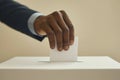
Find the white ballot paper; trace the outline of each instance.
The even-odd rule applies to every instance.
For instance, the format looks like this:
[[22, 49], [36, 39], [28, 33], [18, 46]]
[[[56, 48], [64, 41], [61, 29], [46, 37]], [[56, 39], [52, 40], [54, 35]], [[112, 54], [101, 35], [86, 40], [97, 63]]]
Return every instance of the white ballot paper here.
[[58, 51], [57, 48], [53, 49], [50, 50], [50, 61], [55, 61], [53, 62], [57, 61], [61, 61], [65, 62], [63, 61], [67, 62], [65, 61], [70, 62], [77, 61], [78, 51], [78, 37], [75, 37], [74, 44], [70, 46], [70, 47], [67, 51], [63, 50], [64, 51]]

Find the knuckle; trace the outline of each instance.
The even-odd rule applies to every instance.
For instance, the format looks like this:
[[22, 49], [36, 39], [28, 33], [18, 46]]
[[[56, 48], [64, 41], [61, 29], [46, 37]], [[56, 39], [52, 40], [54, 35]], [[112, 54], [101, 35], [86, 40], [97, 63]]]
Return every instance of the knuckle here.
[[62, 35], [62, 30], [56, 30], [56, 35]]
[[65, 34], [69, 33], [69, 29], [68, 28], [64, 28], [63, 31], [64, 35]]
[[71, 22], [69, 26], [72, 30], [74, 28]]
[[61, 10], [59, 11], [65, 13], [65, 11], [63, 10]]
[[48, 15], [48, 19], [52, 19], [54, 17], [52, 15]]
[[52, 13], [54, 16], [58, 16], [60, 14], [58, 13], [60, 12], [56, 11]]
[[64, 10], [60, 10], [60, 11], [63, 15], [67, 15], [67, 14]]
[[74, 27], [72, 26], [69, 27], [70, 31], [74, 31]]

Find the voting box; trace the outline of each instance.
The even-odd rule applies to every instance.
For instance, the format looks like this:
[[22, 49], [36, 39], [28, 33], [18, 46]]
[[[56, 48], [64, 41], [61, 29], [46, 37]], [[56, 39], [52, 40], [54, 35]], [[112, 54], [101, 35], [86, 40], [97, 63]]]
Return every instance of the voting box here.
[[111, 58], [106, 56], [82, 56], [77, 58], [77, 61], [73, 62], [51, 62], [49, 61], [49, 57], [16, 57], [2, 63], [0, 63], [0, 80], [120, 80], [120, 63], [117, 62]]

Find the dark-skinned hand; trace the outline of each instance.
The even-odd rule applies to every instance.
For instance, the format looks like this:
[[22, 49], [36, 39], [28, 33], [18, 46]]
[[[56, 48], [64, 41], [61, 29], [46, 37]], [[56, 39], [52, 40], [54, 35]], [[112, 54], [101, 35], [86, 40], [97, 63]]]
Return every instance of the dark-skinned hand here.
[[57, 48], [60, 52], [61, 51], [64, 49], [64, 50], [68, 50], [71, 44], [72, 45], [74, 42], [74, 28], [68, 16], [65, 11], [61, 10], [62, 11], [56, 11], [50, 14], [45, 16], [41, 16], [36, 19], [34, 24], [34, 28], [37, 34], [40, 35], [47, 35], [49, 42], [51, 50], [52, 49], [54, 49], [57, 44]]

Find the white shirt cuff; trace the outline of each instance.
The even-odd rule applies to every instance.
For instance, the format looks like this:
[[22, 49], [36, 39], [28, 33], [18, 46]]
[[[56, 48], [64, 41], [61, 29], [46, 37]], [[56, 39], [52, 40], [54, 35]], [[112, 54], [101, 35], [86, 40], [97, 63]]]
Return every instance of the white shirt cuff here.
[[[42, 15], [44, 14], [39, 13], [35, 13], [33, 14], [32, 14], [28, 20], [28, 27], [31, 33], [35, 34], [33, 35], [38, 35], [35, 31], [34, 27], [34, 23], [36, 19], [37, 18]], [[40, 36], [40, 35], [39, 34], [39, 36]]]

